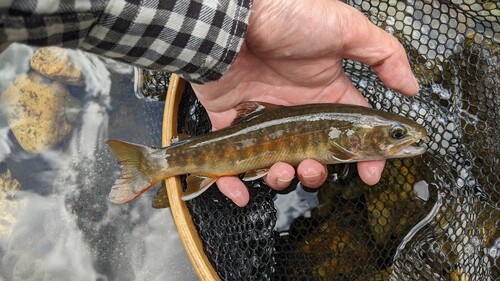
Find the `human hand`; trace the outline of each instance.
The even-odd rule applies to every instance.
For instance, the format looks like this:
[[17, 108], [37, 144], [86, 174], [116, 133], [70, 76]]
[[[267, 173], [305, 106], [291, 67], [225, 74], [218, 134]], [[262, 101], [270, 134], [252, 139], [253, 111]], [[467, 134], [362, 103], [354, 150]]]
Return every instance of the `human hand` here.
[[[342, 59], [347, 58], [361, 62], [371, 67], [388, 87], [407, 95], [412, 95], [418, 92], [418, 84], [411, 71], [404, 49], [396, 39], [374, 25], [359, 11], [337, 0], [319, 0], [315, 1], [291, 0], [284, 1], [266, 0], [254, 0], [253, 9], [244, 43], [235, 62], [220, 80], [202, 85], [193, 84], [196, 95], [207, 111], [214, 130], [228, 126], [235, 116], [234, 107], [241, 102], [251, 100], [286, 105], [293, 105], [311, 103], [344, 103], [368, 106], [367, 102], [351, 83], [342, 68]], [[319, 187], [326, 179], [327, 175], [326, 166], [312, 160], [304, 160], [297, 168], [297, 176], [304, 185], [312, 188]], [[217, 182], [220, 191], [240, 206], [245, 206], [249, 200], [248, 191], [238, 177], [221, 177]], [[273, 189], [280, 190], [287, 187], [295, 175], [295, 168], [285, 163], [275, 163], [263, 180]], [[379, 181], [385, 162], [381, 161], [358, 162], [358, 174], [365, 183], [372, 185]]]

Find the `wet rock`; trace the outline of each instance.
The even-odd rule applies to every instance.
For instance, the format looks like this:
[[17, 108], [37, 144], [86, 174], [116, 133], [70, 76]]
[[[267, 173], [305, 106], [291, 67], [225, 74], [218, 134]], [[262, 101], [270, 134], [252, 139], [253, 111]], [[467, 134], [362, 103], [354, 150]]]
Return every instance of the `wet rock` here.
[[52, 275], [44, 270], [44, 264], [42, 260], [35, 258], [28, 254], [22, 254], [17, 260], [13, 269], [12, 280], [15, 281], [21, 280], [25, 281], [46, 280], [53, 280], [54, 276], [49, 276]]
[[351, 164], [339, 165], [327, 165], [328, 173], [328, 179], [318, 190], [317, 196], [318, 200], [318, 206], [312, 210], [313, 216], [320, 218], [326, 218], [332, 213], [337, 205], [339, 200], [345, 199], [356, 203], [364, 193], [364, 185], [357, 175], [356, 163], [349, 163]]
[[39, 49], [32, 55], [30, 64], [32, 68], [43, 75], [65, 84], [78, 86], [83, 85], [83, 76], [81, 70], [72, 63], [67, 51], [63, 48], [57, 47], [44, 47]]
[[354, 227], [345, 226], [336, 222], [336, 218], [334, 217], [330, 220], [326, 221], [320, 226], [304, 238], [302, 245], [299, 251], [303, 252], [307, 257], [308, 261], [313, 261], [313, 267], [312, 272], [304, 273], [302, 268], [297, 268], [297, 275], [308, 276], [312, 275], [319, 280], [341, 280], [341, 278], [347, 278], [351, 280], [363, 272], [370, 272], [375, 271], [375, 261], [372, 254], [375, 249], [375, 245], [369, 236], [367, 231]]
[[[497, 230], [500, 223], [500, 213], [496, 205], [491, 202], [472, 195], [456, 197], [451, 194], [444, 196], [444, 201], [429, 225], [427, 231], [423, 230], [416, 234], [415, 243], [406, 247], [396, 262], [398, 271], [393, 272], [395, 276], [399, 276], [406, 280], [498, 280], [498, 270], [495, 264], [495, 256], [491, 252], [499, 236]], [[418, 260], [421, 270], [415, 271], [414, 264], [406, 262]], [[401, 263], [401, 259], [408, 260]]]
[[378, 250], [375, 242], [371, 236], [365, 212], [361, 204], [353, 204], [357, 201], [345, 201], [340, 193], [330, 199], [330, 203], [334, 205], [329, 214], [323, 213], [329, 217], [322, 218], [319, 224], [317, 215], [312, 216], [316, 219], [306, 218], [295, 220], [290, 229], [290, 234], [299, 239], [299, 243], [290, 261], [296, 269], [293, 276], [298, 277], [293, 280], [353, 280], [358, 277], [377, 270], [376, 254]]
[[380, 182], [373, 186], [369, 186], [365, 185], [365, 195], [368, 213], [368, 218], [373, 237], [379, 245], [385, 245], [391, 239], [401, 240], [415, 224], [425, 216], [427, 209], [432, 205], [427, 203], [416, 192], [414, 187], [416, 183], [421, 181], [430, 182], [430, 179], [425, 179], [425, 174], [422, 170], [422, 158], [414, 158], [396, 159], [387, 161]]
[[11, 172], [4, 165], [0, 164], [0, 239], [7, 236], [11, 233], [16, 221], [15, 217], [15, 213], [18, 207], [18, 201], [14, 199], [15, 191], [20, 189], [20, 183], [16, 179], [12, 178]]
[[2, 96], [0, 96], [0, 102], [5, 108], [9, 125], [18, 142], [24, 150], [33, 154], [52, 147], [60, 141], [70, 132], [72, 128], [65, 115], [65, 97], [68, 95], [63, 85], [57, 82], [47, 82], [41, 75], [34, 73], [18, 76], [5, 90]]
[[[500, 154], [491, 151], [498, 151], [498, 146], [500, 139], [498, 132], [498, 126], [500, 119], [500, 44], [479, 34], [469, 34], [462, 45], [463, 51], [453, 56], [451, 62], [456, 70], [455, 76], [459, 78], [459, 92], [461, 96], [461, 122], [464, 134], [463, 141], [473, 157], [473, 164], [470, 170], [486, 193], [497, 203], [500, 199], [500, 192], [498, 188], [498, 181]], [[464, 178], [465, 182], [470, 179]]]
[[385, 281], [389, 280], [391, 272], [391, 268], [386, 268], [388, 269], [378, 270], [377, 270], [368, 274], [359, 277], [354, 281]]

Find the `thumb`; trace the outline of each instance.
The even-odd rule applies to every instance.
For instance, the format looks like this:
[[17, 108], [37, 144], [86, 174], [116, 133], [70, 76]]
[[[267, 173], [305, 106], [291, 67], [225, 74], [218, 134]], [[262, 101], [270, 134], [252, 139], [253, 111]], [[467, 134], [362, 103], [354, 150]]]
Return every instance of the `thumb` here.
[[412, 72], [404, 49], [397, 39], [372, 23], [360, 12], [352, 7], [339, 1], [334, 1], [339, 5], [345, 5], [349, 13], [343, 13], [339, 21], [340, 25], [343, 43], [343, 57], [358, 61], [370, 66], [383, 82], [388, 87], [407, 95], [415, 95], [419, 90], [418, 82]]

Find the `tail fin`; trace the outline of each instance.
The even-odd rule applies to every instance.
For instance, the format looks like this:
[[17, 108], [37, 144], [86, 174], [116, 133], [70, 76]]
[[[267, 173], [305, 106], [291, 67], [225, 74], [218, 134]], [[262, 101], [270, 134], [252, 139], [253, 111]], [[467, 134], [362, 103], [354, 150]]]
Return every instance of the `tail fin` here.
[[119, 178], [115, 182], [109, 195], [110, 202], [117, 204], [123, 204], [132, 200], [140, 195], [161, 180], [154, 176], [154, 173], [161, 169], [153, 160], [151, 153], [153, 149], [145, 146], [114, 140], [108, 140], [107, 142], [114, 153], [121, 167], [122, 172]]

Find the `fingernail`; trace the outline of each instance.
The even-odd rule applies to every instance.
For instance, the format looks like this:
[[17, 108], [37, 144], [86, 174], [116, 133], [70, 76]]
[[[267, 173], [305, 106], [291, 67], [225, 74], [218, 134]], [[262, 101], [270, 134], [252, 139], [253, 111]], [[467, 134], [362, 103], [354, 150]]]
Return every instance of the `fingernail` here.
[[242, 207], [241, 208], [246, 206], [248, 204], [244, 203], [239, 203], [233, 200], [233, 201], [238, 207]]
[[284, 188], [288, 187], [293, 179], [294, 178], [287, 179], [283, 179], [279, 178], [278, 177], [277, 182], [278, 187], [283, 188]]
[[371, 168], [367, 169], [367, 174], [369, 177], [373, 177], [378, 173], [378, 169], [375, 167], [369, 167]]
[[311, 184], [315, 184], [316, 183], [322, 178], [322, 174], [320, 173], [314, 173], [316, 174], [307, 175], [303, 175], [303, 177], [307, 182], [307, 183]]
[[245, 207], [243, 206], [247, 205], [242, 202], [238, 202], [242, 200], [237, 200], [243, 196], [239, 190], [233, 190], [228, 196], [234, 203], [240, 207]]
[[369, 182], [364, 182], [367, 184], [371, 186], [376, 184], [380, 179], [381, 173], [380, 175], [380, 170], [374, 167], [372, 167], [368, 169], [367, 168], [366, 175], [370, 178], [366, 180]]

